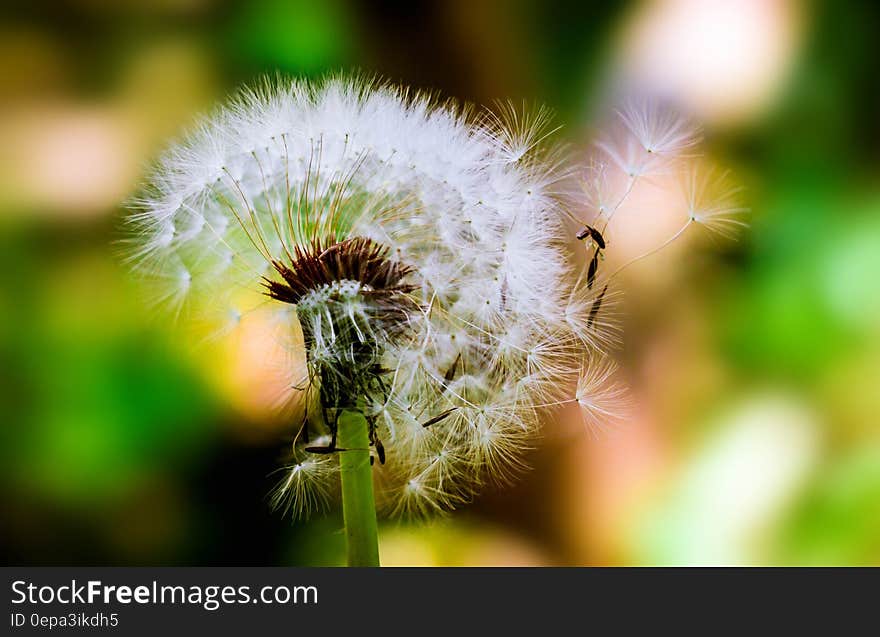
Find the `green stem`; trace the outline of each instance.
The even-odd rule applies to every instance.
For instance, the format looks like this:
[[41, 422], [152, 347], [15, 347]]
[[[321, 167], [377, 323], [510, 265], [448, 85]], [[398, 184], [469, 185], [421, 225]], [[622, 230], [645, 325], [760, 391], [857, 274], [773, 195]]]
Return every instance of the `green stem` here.
[[369, 433], [367, 421], [361, 412], [353, 410], [344, 410], [340, 415], [337, 422], [338, 445], [340, 449], [341, 488], [348, 560], [348, 566], [379, 566], [377, 519], [374, 499], [369, 447]]

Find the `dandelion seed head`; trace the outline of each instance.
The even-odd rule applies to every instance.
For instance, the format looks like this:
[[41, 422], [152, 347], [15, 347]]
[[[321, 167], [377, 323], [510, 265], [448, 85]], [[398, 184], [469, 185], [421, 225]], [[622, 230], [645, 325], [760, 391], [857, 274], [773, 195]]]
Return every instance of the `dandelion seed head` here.
[[[582, 324], [591, 317], [571, 270], [565, 214], [557, 190], [567, 171], [559, 153], [549, 150], [547, 111], [524, 117], [512, 108], [496, 116], [477, 117], [466, 109], [387, 85], [360, 79], [332, 78], [319, 83], [275, 81], [245, 91], [165, 154], [129, 219], [133, 234], [130, 261], [156, 291], [157, 302], [171, 307], [176, 315], [216, 316], [223, 329], [234, 329], [243, 317], [267, 311], [282, 331], [297, 323], [302, 334], [298, 359], [305, 359], [305, 379], [291, 354], [290, 386], [307, 415], [298, 428], [292, 461], [272, 498], [276, 505], [303, 514], [320, 507], [333, 491], [339, 468], [336, 453], [314, 454], [305, 449], [334, 443], [335, 418], [343, 409], [358, 408], [368, 417], [372, 443], [381, 440], [388, 462], [375, 470], [378, 498], [394, 514], [425, 514], [465, 503], [486, 482], [505, 482], [525, 467], [523, 459], [538, 432], [542, 414], [565, 403], [587, 352], [600, 338]], [[682, 131], [663, 120], [636, 123], [656, 155], [688, 147]], [[263, 293], [259, 303], [241, 305], [238, 292]], [[594, 386], [579, 386], [578, 403]], [[590, 412], [600, 414], [598, 397]]]

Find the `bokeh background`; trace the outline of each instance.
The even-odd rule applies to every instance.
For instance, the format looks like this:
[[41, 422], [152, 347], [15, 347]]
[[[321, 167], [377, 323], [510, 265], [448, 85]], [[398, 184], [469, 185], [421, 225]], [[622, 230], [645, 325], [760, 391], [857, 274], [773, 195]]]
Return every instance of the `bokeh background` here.
[[634, 404], [628, 421], [600, 435], [566, 423], [548, 433], [519, 485], [488, 493], [450, 517], [418, 524], [384, 523], [381, 550], [385, 564], [880, 564], [880, 53], [880, 6], [860, 1], [668, 0], [649, 2], [481, 1], [372, 3], [340, 0], [130, 0], [5, 1], [0, 18], [0, 532], [7, 562], [21, 564], [339, 564], [344, 543], [338, 514], [296, 523], [270, 511], [265, 499], [290, 428], [263, 405], [268, 379], [245, 335], [198, 348], [167, 321], [155, 320], [115, 252], [123, 204], [165, 143], [234, 87], [268, 71], [316, 77], [331, 70], [359, 69], [483, 105], [499, 98], [550, 106], [573, 149], [585, 148], [597, 113], [620, 85], [662, 91], [704, 121], [711, 156], [732, 168], [745, 187], [751, 226], [734, 241], [688, 241], [627, 271], [619, 307], [625, 344], [617, 354]]

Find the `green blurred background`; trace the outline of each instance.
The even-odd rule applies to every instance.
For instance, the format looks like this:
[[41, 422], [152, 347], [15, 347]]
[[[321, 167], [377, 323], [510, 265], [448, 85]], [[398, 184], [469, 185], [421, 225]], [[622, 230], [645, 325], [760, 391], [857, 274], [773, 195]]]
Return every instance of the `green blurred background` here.
[[133, 193], [148, 163], [168, 141], [237, 85], [268, 71], [318, 77], [329, 70], [358, 69], [481, 104], [500, 98], [550, 105], [576, 153], [586, 148], [594, 117], [618, 86], [658, 86], [704, 120], [711, 156], [733, 168], [746, 187], [751, 226], [734, 242], [690, 241], [629, 271], [619, 309], [626, 343], [617, 355], [633, 395], [631, 419], [598, 437], [569, 422], [549, 431], [520, 485], [488, 493], [453, 516], [420, 524], [387, 522], [381, 532], [385, 564], [880, 564], [880, 54], [880, 6], [859, 1], [677, 0], [638, 3], [483, 1], [373, 3], [348, 1], [58, 0], [4, 3], [0, 27], [0, 534], [8, 563], [25, 564], [339, 564], [344, 544], [337, 514], [298, 524], [270, 511], [265, 500], [290, 427], [264, 406], [265, 369], [247, 353], [247, 338], [193, 348], [186, 334], [153, 317], [116, 254], [123, 200]]

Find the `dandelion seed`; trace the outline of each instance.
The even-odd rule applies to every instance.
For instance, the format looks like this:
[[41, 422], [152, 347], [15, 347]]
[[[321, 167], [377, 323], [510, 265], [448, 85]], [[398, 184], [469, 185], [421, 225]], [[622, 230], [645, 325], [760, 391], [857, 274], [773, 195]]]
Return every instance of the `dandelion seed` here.
[[[302, 516], [306, 516], [325, 507], [329, 501], [330, 489], [333, 483], [330, 479], [335, 471], [332, 460], [326, 456], [308, 454], [298, 449], [294, 461], [281, 469], [285, 474], [270, 496], [270, 501], [273, 506], [286, 512], [293, 511]], [[330, 442], [326, 439], [315, 441], [319, 444]]]
[[626, 403], [626, 389], [615, 381], [617, 369], [613, 362], [606, 359], [584, 360], [574, 398], [585, 424], [593, 431], [606, 427], [620, 418]]
[[[618, 191], [610, 181], [608, 164], [593, 157], [581, 183], [583, 193], [585, 197], [584, 205], [592, 217], [588, 222], [595, 223], [599, 219], [609, 215], [617, 206], [623, 193]], [[580, 225], [587, 225], [587, 221], [583, 221]]]
[[738, 197], [743, 189], [732, 182], [729, 171], [719, 171], [716, 167], [705, 168], [696, 166], [691, 168], [683, 175], [682, 184], [683, 194], [686, 202], [688, 219], [716, 233], [729, 238], [735, 234], [738, 229], [748, 225], [739, 218], [749, 210], [742, 206]]
[[656, 102], [641, 100], [629, 100], [618, 112], [620, 119], [636, 139], [645, 152], [663, 156], [679, 156], [685, 151], [693, 150], [701, 141], [701, 130], [694, 122], [671, 109], [665, 108]]

